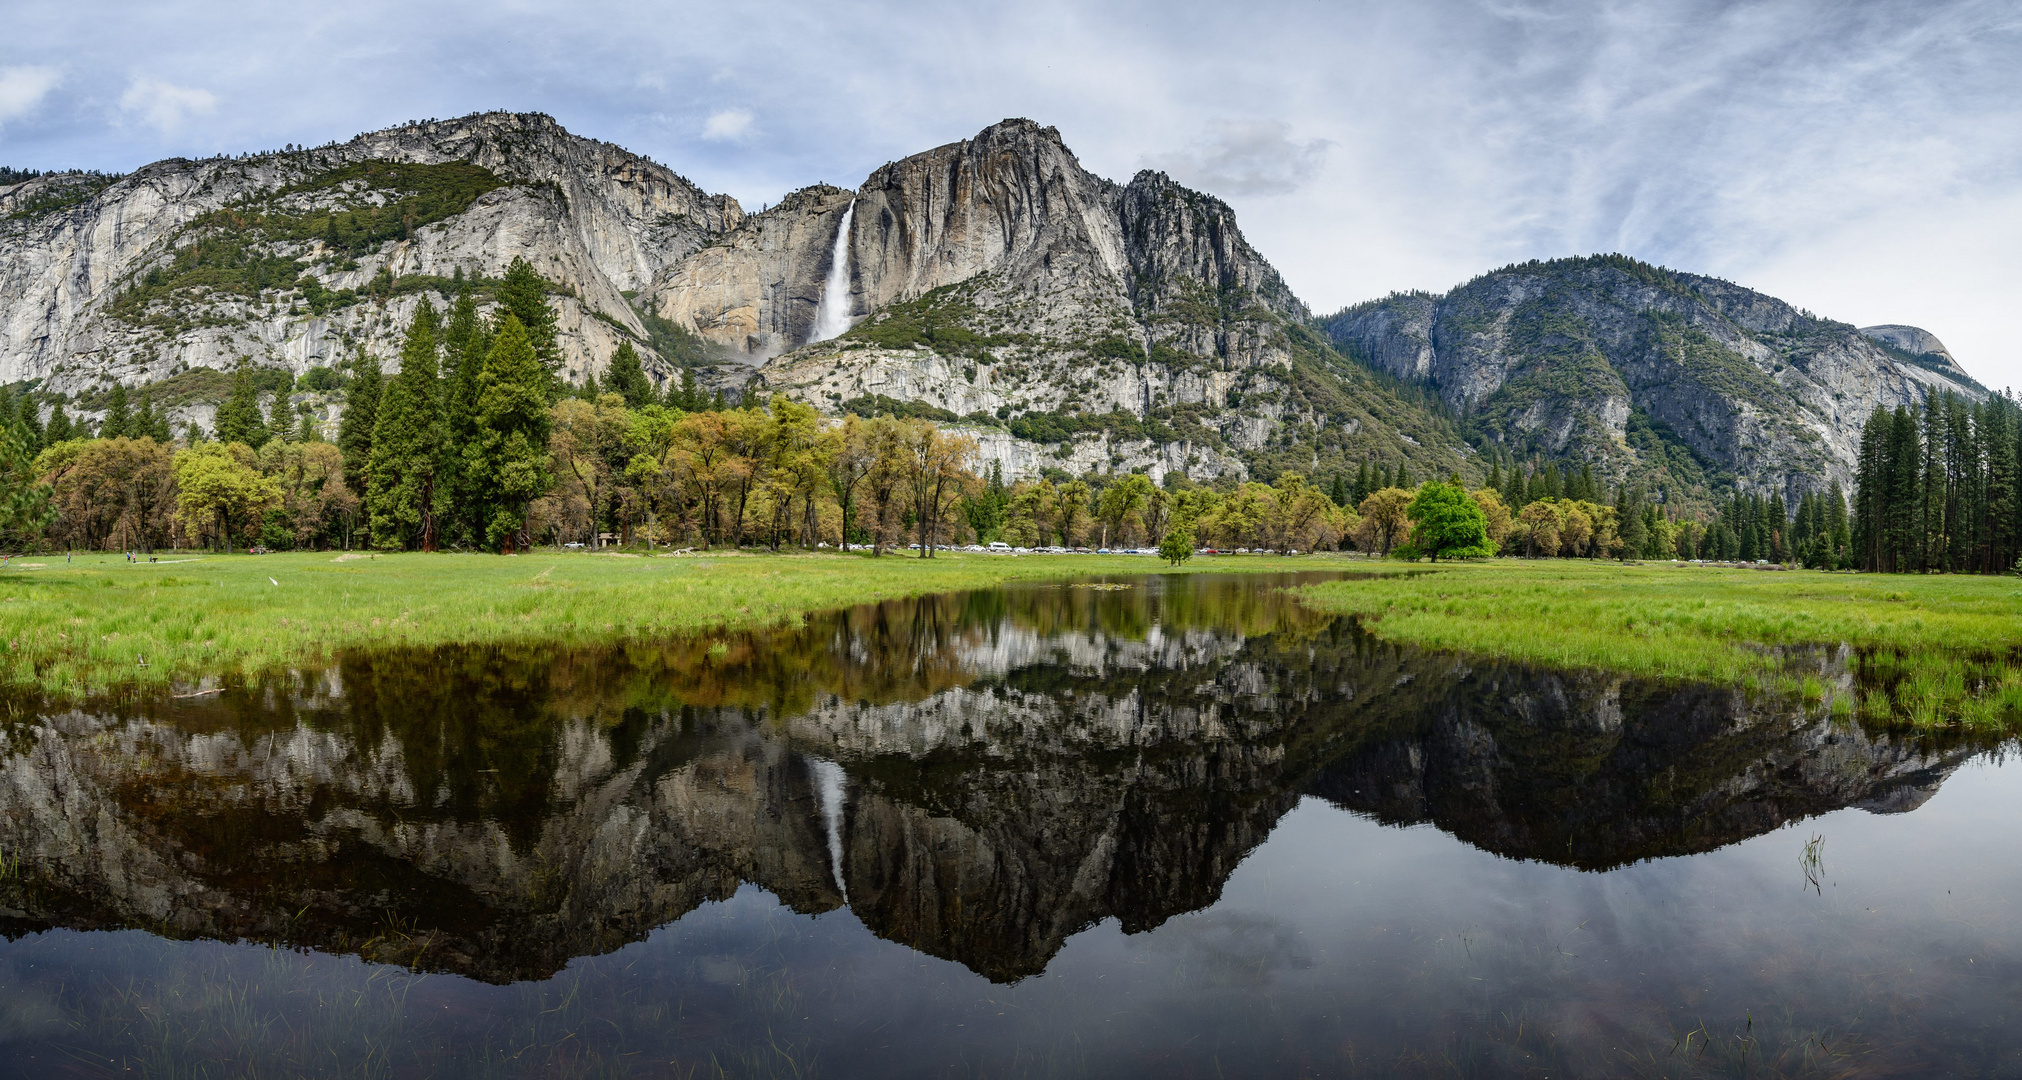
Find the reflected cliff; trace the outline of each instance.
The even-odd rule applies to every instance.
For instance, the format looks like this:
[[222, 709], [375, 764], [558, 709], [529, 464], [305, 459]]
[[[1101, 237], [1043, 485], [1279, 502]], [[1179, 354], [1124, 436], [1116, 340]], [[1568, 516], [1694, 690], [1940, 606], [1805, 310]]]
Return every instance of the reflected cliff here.
[[0, 883], [0, 928], [137, 926], [169, 937], [275, 941], [500, 982], [549, 976], [574, 957], [608, 952], [750, 882], [806, 915], [847, 908], [876, 934], [1003, 981], [1039, 973], [1074, 933], [1108, 917], [1134, 933], [1213, 903], [1235, 866], [1307, 795], [1395, 824], [1431, 823], [1491, 852], [1588, 868], [1709, 850], [1833, 808], [1913, 809], [1974, 749], [1837, 726], [1815, 708], [1721, 689], [1539, 671], [1396, 648], [1290, 600], [1286, 577], [1183, 577], [999, 590], [888, 603], [815, 617], [796, 629], [592, 650], [474, 648], [363, 655], [202, 695], [17, 718], [0, 729], [0, 847], [20, 868]]

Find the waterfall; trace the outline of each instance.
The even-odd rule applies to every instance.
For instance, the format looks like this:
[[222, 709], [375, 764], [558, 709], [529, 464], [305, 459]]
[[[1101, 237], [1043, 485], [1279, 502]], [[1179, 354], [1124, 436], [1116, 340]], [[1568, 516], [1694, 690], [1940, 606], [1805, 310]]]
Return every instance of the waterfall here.
[[824, 285], [809, 343], [828, 340], [839, 336], [851, 327], [850, 312], [849, 240], [854, 210], [854, 198], [843, 214], [834, 244], [831, 263]]
[[808, 756], [806, 760], [815, 785], [825, 823], [832, 871], [836, 885], [847, 904], [848, 894], [843, 869], [842, 827], [845, 795], [845, 773], [838, 763]]

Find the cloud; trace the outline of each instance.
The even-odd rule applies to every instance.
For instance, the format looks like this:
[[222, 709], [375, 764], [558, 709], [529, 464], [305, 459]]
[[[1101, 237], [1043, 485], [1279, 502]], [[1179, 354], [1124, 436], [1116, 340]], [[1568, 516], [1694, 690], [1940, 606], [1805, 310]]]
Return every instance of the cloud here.
[[754, 118], [752, 113], [746, 110], [733, 108], [719, 111], [710, 116], [703, 127], [702, 138], [706, 140], [728, 142], [741, 141], [750, 131]]
[[172, 135], [179, 131], [189, 117], [209, 115], [216, 110], [217, 97], [209, 91], [199, 88], [183, 87], [161, 80], [135, 77], [120, 99], [119, 106], [123, 113], [155, 128], [164, 135]]
[[59, 74], [55, 68], [39, 66], [13, 66], [0, 69], [0, 123], [26, 116], [36, 108], [59, 80]]
[[1211, 193], [1234, 195], [1285, 194], [1297, 189], [1318, 172], [1332, 144], [1326, 140], [1294, 141], [1290, 124], [1277, 120], [1219, 120], [1187, 150], [1149, 157], [1150, 164]]

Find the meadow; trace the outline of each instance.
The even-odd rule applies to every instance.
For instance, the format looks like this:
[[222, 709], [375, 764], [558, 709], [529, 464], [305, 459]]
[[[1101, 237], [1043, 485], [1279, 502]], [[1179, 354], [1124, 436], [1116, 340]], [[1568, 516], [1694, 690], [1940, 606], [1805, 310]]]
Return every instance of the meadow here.
[[[328, 656], [339, 649], [528, 641], [580, 644], [717, 629], [739, 630], [789, 623], [806, 613], [901, 597], [985, 587], [1013, 581], [1101, 574], [1146, 574], [1166, 567], [1151, 557], [1083, 555], [1008, 556], [942, 551], [929, 561], [904, 552], [877, 557], [842, 553], [764, 554], [728, 551], [679, 557], [544, 551], [518, 556], [400, 553], [162, 554], [158, 563], [129, 563], [120, 554], [15, 558], [0, 574], [0, 682], [57, 698], [164, 687], [183, 693], [204, 676], [231, 676]], [[1258, 556], [1195, 559], [1187, 571], [1240, 572], [1311, 568], [1305, 561]]]
[[[725, 552], [678, 557], [544, 552], [514, 557], [450, 554], [165, 555], [158, 563], [129, 563], [116, 555], [16, 559], [0, 573], [0, 683], [61, 699], [119, 690], [191, 691], [203, 680], [324, 658], [340, 649], [534, 641], [579, 644], [788, 624], [811, 612], [888, 599], [1029, 580], [1168, 571], [1160, 560], [1129, 556], [1071, 555], [1017, 557], [945, 552], [936, 557]], [[1301, 600], [1326, 612], [1358, 616], [1377, 636], [1397, 643], [1556, 667], [1749, 685], [1799, 695], [1840, 715], [1921, 725], [2022, 726], [2022, 587], [2014, 577], [1884, 575], [1518, 559], [1432, 565], [1315, 555], [1196, 557], [1182, 572], [1357, 570], [1356, 578], [1303, 587]]]
[[1302, 599], [1325, 611], [1358, 616], [1376, 635], [1393, 642], [1565, 668], [1602, 669], [1643, 676], [1735, 683], [1792, 692], [1829, 707], [1835, 715], [1934, 726], [1957, 722], [1980, 727], [2022, 727], [2022, 581], [2013, 576], [1902, 575], [1740, 568], [1664, 563], [1633, 565], [1552, 559], [1444, 564], [1436, 571], [1307, 586]]

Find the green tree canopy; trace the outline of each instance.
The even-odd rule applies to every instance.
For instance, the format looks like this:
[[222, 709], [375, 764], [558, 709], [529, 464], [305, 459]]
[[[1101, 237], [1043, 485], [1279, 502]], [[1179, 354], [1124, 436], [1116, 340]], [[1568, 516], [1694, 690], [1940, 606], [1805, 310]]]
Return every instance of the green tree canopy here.
[[368, 486], [367, 471], [380, 400], [383, 395], [384, 383], [378, 359], [362, 352], [352, 360], [353, 378], [346, 391], [346, 405], [339, 427], [338, 446], [344, 457], [345, 484], [355, 493], [363, 493]]
[[606, 373], [605, 388], [623, 397], [628, 406], [636, 409], [652, 403], [655, 397], [655, 389], [646, 374], [639, 356], [631, 342], [627, 341], [620, 344], [612, 357]]
[[239, 443], [257, 450], [267, 441], [269, 435], [259, 409], [258, 392], [250, 365], [241, 364], [233, 376], [231, 394], [218, 408], [214, 426], [217, 439], [222, 443]]
[[1457, 480], [1453, 482], [1429, 482], [1423, 485], [1405, 510], [1412, 523], [1411, 545], [1418, 553], [1428, 556], [1435, 562], [1440, 558], [1469, 558], [1494, 556], [1495, 549], [1489, 538], [1486, 519], [1480, 507]]
[[365, 505], [374, 546], [384, 549], [435, 549], [439, 463], [444, 451], [437, 341], [438, 319], [432, 306], [424, 299], [411, 320], [402, 346], [401, 369], [387, 387], [379, 404], [367, 472], [368, 481]]
[[548, 449], [550, 417], [547, 401], [549, 377], [517, 315], [505, 312], [480, 378], [477, 413], [478, 439], [467, 451], [465, 464], [484, 509], [486, 546], [512, 551], [528, 544], [527, 507], [550, 488]]
[[536, 273], [525, 257], [516, 257], [509, 265], [497, 293], [500, 305], [518, 321], [540, 366], [553, 379], [561, 365], [555, 316], [547, 301], [547, 282]]

